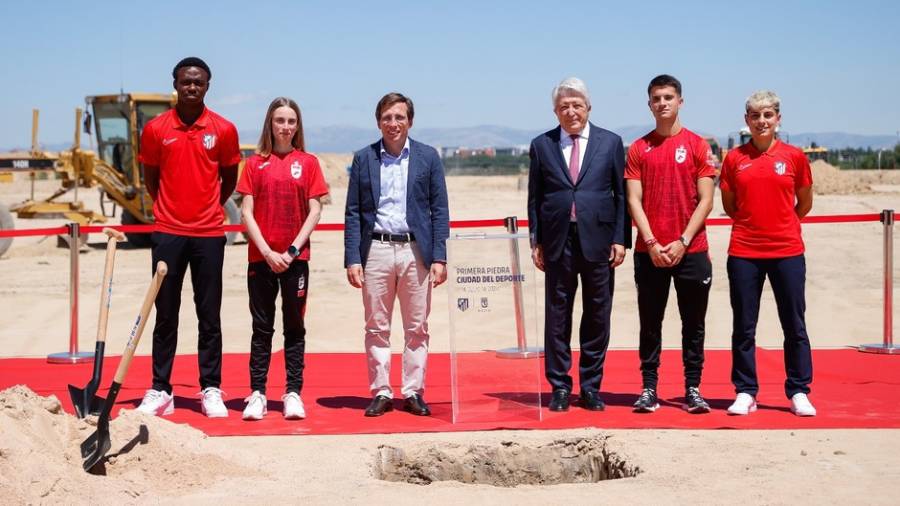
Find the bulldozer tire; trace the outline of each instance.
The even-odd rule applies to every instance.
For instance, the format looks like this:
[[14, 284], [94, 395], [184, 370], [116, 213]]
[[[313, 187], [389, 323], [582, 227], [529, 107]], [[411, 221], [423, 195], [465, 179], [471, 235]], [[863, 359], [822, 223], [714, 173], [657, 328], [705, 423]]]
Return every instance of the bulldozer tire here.
[[[144, 233], [126, 233], [125, 234], [129, 244], [135, 248], [148, 248], [152, 246], [151, 238], [150, 234]], [[121, 223], [124, 225], [142, 225], [144, 223], [138, 219], [128, 211], [123, 209], [121, 217]]]
[[[15, 227], [13, 218], [7, 206], [0, 203], [0, 230], [13, 230]], [[0, 257], [9, 249], [13, 240], [12, 236], [5, 238], [0, 238]]]
[[[223, 206], [226, 219], [226, 224], [233, 225], [239, 225], [241, 222], [241, 212], [236, 202], [232, 199], [228, 199]], [[236, 242], [239, 232], [226, 232], [226, 244], [230, 245]]]

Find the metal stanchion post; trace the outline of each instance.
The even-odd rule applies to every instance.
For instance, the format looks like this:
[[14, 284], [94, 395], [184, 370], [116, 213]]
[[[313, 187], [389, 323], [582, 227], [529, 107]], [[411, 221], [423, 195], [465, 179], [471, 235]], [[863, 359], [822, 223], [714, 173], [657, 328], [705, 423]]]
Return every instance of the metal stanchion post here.
[[896, 355], [900, 353], [900, 346], [893, 344], [893, 238], [894, 210], [889, 209], [881, 211], [881, 220], [883, 224], [884, 254], [884, 288], [883, 309], [884, 313], [883, 320], [883, 343], [862, 345], [858, 348], [861, 352]]
[[69, 351], [51, 354], [47, 358], [48, 363], [67, 364], [85, 363], [93, 361], [94, 352], [78, 352], [78, 302], [79, 268], [80, 225], [74, 222], [67, 225], [68, 231], [67, 239], [70, 251], [70, 266], [69, 295], [70, 307], [69, 316], [70, 320], [69, 337]]
[[[527, 358], [535, 358], [543, 356], [543, 347], [528, 347], [525, 330], [523, 288], [520, 280], [521, 270], [519, 247], [517, 238], [512, 237], [509, 244], [510, 252], [511, 273], [514, 280], [512, 284], [515, 310], [515, 317], [517, 336], [517, 347], [500, 349], [495, 352], [498, 358], [516, 359]], [[518, 233], [517, 217], [513, 216], [504, 218], [507, 231], [511, 234]]]

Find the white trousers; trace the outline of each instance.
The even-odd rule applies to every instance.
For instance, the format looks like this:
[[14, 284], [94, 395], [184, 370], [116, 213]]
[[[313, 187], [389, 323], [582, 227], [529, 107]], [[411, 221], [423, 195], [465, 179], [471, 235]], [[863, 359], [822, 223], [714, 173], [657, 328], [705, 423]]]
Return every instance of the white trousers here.
[[390, 382], [391, 349], [390, 344], [391, 322], [395, 299], [399, 301], [403, 323], [404, 345], [402, 360], [402, 383], [401, 392], [404, 398], [423, 394], [429, 337], [427, 320], [431, 306], [430, 266], [424, 266], [416, 242], [406, 243], [383, 242], [373, 239], [366, 262], [362, 292], [365, 315], [365, 343], [371, 394], [394, 397]]

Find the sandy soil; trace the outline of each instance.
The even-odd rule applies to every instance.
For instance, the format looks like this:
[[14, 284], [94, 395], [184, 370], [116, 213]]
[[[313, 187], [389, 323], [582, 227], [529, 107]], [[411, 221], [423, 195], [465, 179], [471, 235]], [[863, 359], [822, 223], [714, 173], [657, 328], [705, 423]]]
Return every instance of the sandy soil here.
[[[0, 391], [0, 496], [3, 503], [98, 502], [187, 502], [205, 504], [231, 502], [236, 498], [321, 503], [357, 503], [375, 497], [403, 503], [511, 500], [527, 504], [580, 500], [658, 504], [663, 501], [708, 503], [893, 503], [891, 481], [897, 478], [898, 431], [613, 431], [507, 432], [412, 435], [206, 438], [192, 429], [126, 414], [115, 425], [113, 451], [126, 445], [144, 423], [151, 434], [148, 444], [136, 444], [111, 464], [106, 479], [82, 474], [76, 445], [93, 428], [60, 412], [55, 401], [37, 398], [25, 390]], [[595, 484], [525, 485], [512, 489], [444, 481], [425, 486], [379, 481], [372, 471], [380, 444], [413, 450], [434, 446], [515, 443], [534, 446], [560, 439], [604, 436], [609, 449], [643, 471], [636, 477]], [[882, 341], [882, 243], [880, 223], [807, 225], [804, 229], [808, 262], [807, 319], [813, 347], [828, 348]], [[68, 251], [56, 247], [56, 238], [18, 238], [0, 262], [0, 356], [42, 356], [68, 348]], [[342, 236], [334, 231], [314, 233], [307, 350], [362, 352], [362, 310], [359, 292], [347, 284], [342, 266]], [[518, 177], [451, 177], [449, 182], [452, 220], [525, 216], [525, 190]], [[149, 279], [150, 251], [124, 248], [117, 255], [107, 349], [119, 354]], [[858, 172], [852, 184], [854, 192], [825, 188], [817, 191], [812, 215], [874, 213], [900, 203], [900, 177]], [[226, 249], [222, 319], [226, 352], [247, 352], [250, 326], [245, 289], [246, 244]], [[709, 230], [714, 277], [707, 324], [709, 348], [729, 348], [730, 315], [724, 266], [729, 228], [715, 227]], [[80, 255], [80, 348], [93, 349], [103, 259], [103, 239], [95, 234]], [[619, 270], [613, 314], [612, 348], [636, 348], [638, 322], [630, 258]], [[325, 208], [323, 223], [342, 222], [346, 180], [340, 177], [349, 157], [335, 158], [327, 169], [334, 203]], [[448, 288], [436, 289], [431, 320], [433, 351], [448, 351]], [[780, 347], [782, 339], [770, 290], [764, 292], [758, 340], [761, 346]], [[178, 353], [196, 352], [196, 320], [192, 314], [190, 286], [186, 282]], [[515, 333], [511, 317], [478, 344], [485, 349], [513, 345]], [[680, 339], [673, 293], [664, 329], [664, 347], [678, 347]], [[12, 204], [28, 196], [28, 184], [19, 181], [0, 186], [0, 202]], [[17, 220], [17, 229], [61, 225], [60, 220]], [[38, 195], [49, 195], [55, 184], [38, 181]], [[97, 204], [94, 191], [81, 191], [90, 208]], [[823, 182], [835, 177], [814, 166], [815, 177]], [[150, 353], [150, 339], [142, 340], [139, 354]], [[483, 254], [503, 259], [505, 248]], [[722, 215], [718, 201], [712, 216]]]

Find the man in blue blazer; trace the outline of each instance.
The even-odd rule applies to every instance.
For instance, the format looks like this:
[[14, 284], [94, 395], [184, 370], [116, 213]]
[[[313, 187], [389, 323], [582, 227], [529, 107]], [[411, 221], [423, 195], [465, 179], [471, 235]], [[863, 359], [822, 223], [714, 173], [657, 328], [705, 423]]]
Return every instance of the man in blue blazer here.
[[352, 163], [345, 212], [345, 264], [348, 280], [352, 286], [362, 289], [365, 317], [365, 344], [372, 401], [365, 411], [365, 416], [379, 416], [393, 409], [393, 391], [390, 384], [391, 351], [389, 342], [394, 301], [399, 300], [402, 316], [405, 342], [402, 363], [402, 395], [405, 399], [403, 409], [416, 415], [429, 416], [430, 410], [423, 397], [429, 335], [427, 320], [431, 305], [431, 290], [446, 280], [446, 241], [449, 235], [448, 198], [442, 164], [435, 149], [407, 137], [413, 123], [414, 109], [412, 101], [400, 93], [389, 93], [380, 100], [376, 108], [376, 119], [383, 138], [355, 153]]
[[532, 246], [532, 258], [537, 268], [545, 272], [545, 374], [554, 392], [549, 407], [553, 411], [567, 411], [573, 384], [569, 371], [571, 363], [572, 310], [580, 276], [582, 284], [583, 311], [579, 333], [581, 354], [579, 364], [581, 406], [591, 410], [603, 410], [605, 406], [598, 394], [610, 332], [610, 314], [614, 281], [612, 269], [623, 263], [626, 246], [630, 246], [630, 224], [627, 218], [623, 179], [625, 158], [622, 140], [618, 135], [589, 123], [590, 97], [586, 85], [578, 78], [568, 78], [554, 88], [552, 96], [554, 107], [560, 126], [535, 138], [531, 143], [528, 200], [529, 224]]

